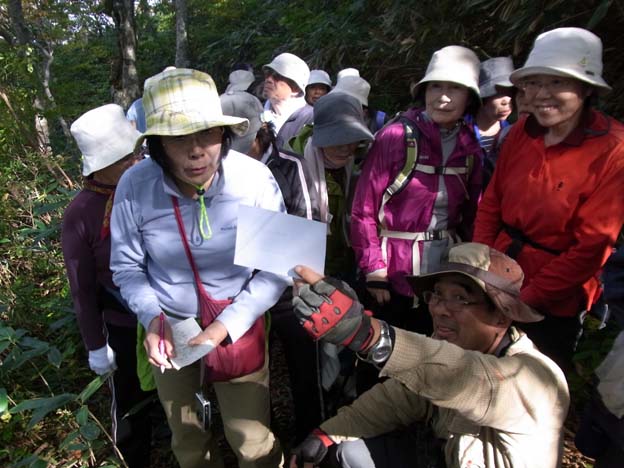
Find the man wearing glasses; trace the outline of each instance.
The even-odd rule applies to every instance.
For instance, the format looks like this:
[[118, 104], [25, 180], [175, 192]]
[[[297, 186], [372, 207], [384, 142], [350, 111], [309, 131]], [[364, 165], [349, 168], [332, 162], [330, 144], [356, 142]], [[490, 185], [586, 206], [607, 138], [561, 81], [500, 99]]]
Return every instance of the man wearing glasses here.
[[428, 304], [434, 327], [432, 338], [391, 327], [367, 314], [352, 291], [342, 282], [321, 276], [302, 266], [296, 269], [305, 282], [294, 301], [295, 311], [306, 330], [315, 338], [346, 346], [359, 353], [360, 358], [376, 365], [387, 379], [359, 397], [352, 405], [342, 408], [336, 416], [326, 421], [295, 449], [290, 466], [317, 467], [324, 459], [334, 466], [366, 468], [371, 467], [557, 467], [561, 461], [563, 437], [562, 429], [569, 405], [569, 395], [565, 377], [556, 364], [540, 352], [525, 335], [512, 326], [512, 322], [535, 322], [543, 318], [518, 298], [524, 275], [515, 261], [483, 244], [463, 243], [449, 248], [438, 272], [408, 278], [415, 293]]
[[263, 66], [265, 80], [263, 90], [264, 96], [267, 100], [264, 107], [264, 121], [273, 123], [276, 134], [292, 113], [306, 105], [305, 96], [305, 89], [308, 83], [310, 72], [308, 65], [299, 57], [290, 53], [282, 53], [277, 56], [268, 64]]

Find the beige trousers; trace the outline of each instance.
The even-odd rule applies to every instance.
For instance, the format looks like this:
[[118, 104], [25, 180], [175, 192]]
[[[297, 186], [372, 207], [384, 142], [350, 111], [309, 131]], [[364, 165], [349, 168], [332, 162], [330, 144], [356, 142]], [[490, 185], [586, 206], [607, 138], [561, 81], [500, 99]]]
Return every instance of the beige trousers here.
[[[236, 455], [240, 468], [277, 468], [283, 466], [283, 458], [280, 446], [270, 429], [270, 407], [268, 361], [267, 357], [264, 368], [252, 374], [226, 382], [213, 383], [218, 401], [226, 439]], [[160, 400], [167, 416], [172, 435], [171, 447], [181, 468], [223, 468], [223, 462], [215, 439], [209, 431], [202, 431], [195, 410], [195, 393], [199, 391], [200, 361], [177, 371], [171, 369], [161, 373], [158, 367], [152, 367]]]

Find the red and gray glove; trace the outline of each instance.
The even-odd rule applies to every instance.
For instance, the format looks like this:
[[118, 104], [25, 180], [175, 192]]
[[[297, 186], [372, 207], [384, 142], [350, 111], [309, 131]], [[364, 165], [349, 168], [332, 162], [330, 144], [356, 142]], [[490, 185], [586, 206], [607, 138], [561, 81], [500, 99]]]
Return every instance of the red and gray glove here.
[[364, 350], [369, 344], [373, 334], [371, 326], [370, 312], [364, 310], [352, 288], [342, 281], [327, 276], [313, 285], [307, 284], [300, 288], [297, 296], [293, 297], [293, 308], [300, 322], [312, 338], [339, 345], [345, 346], [357, 352]]
[[[311, 463], [316, 466], [320, 464], [328, 453], [328, 448], [334, 443], [325, 432], [318, 428], [312, 431], [301, 444], [300, 444], [292, 450], [292, 455], [296, 456], [296, 460], [297, 466], [303, 466], [304, 463]], [[292, 460], [290, 465], [293, 466]]]

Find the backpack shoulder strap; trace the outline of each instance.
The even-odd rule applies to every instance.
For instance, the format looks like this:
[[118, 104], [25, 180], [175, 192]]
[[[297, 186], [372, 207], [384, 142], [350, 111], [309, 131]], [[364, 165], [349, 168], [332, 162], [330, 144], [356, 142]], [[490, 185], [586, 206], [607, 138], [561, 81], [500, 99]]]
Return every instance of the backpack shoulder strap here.
[[395, 195], [405, 188], [418, 162], [418, 131], [416, 127], [412, 125], [408, 119], [400, 118], [399, 121], [403, 124], [406, 153], [406, 157], [402, 168], [397, 175], [392, 183], [386, 188], [385, 192], [391, 197]]
[[406, 151], [406, 156], [404, 164], [402, 168], [396, 176], [393, 182], [385, 189], [378, 213], [378, 220], [380, 225], [384, 227], [384, 208], [388, 201], [395, 195], [402, 191], [407, 185], [418, 163], [418, 138], [419, 134], [416, 126], [412, 124], [410, 120], [401, 116], [397, 119], [403, 126]]

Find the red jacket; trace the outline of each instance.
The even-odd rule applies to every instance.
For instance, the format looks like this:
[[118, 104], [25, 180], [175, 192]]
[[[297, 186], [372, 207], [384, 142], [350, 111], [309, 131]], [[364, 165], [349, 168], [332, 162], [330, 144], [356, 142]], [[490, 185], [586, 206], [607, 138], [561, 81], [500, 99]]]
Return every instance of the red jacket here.
[[522, 119], [511, 130], [504, 144], [492, 179], [478, 209], [473, 241], [485, 243], [503, 252], [511, 245], [511, 238], [503, 229], [503, 223], [518, 229], [533, 242], [550, 249], [561, 252], [557, 255], [525, 244], [516, 259], [526, 274], [521, 296], [522, 300], [544, 313], [560, 316], [573, 316], [591, 305], [599, 292], [598, 273], [609, 255], [624, 220], [624, 125], [594, 110], [585, 114], [580, 124], [562, 143], [546, 148], [544, 144], [545, 129], [539, 126], [533, 117]]

